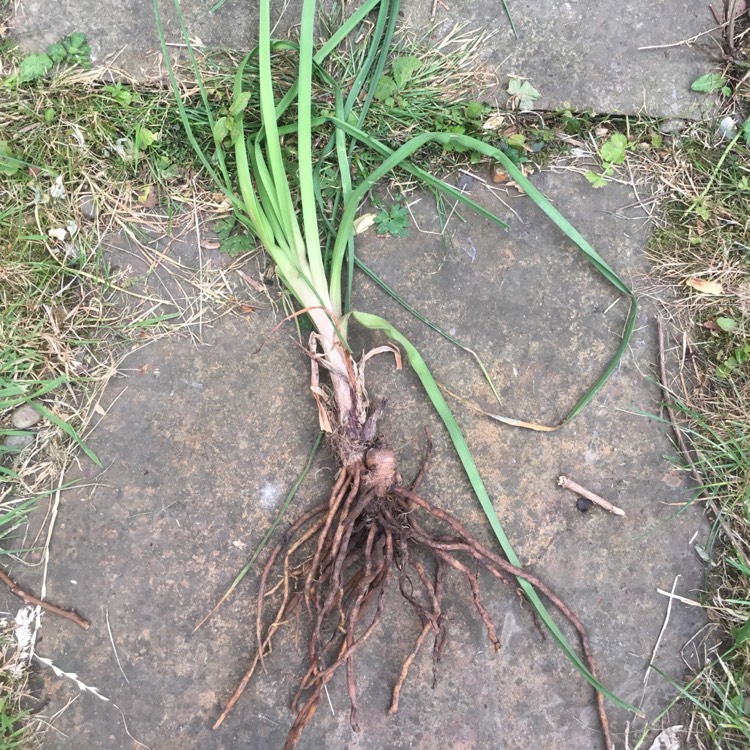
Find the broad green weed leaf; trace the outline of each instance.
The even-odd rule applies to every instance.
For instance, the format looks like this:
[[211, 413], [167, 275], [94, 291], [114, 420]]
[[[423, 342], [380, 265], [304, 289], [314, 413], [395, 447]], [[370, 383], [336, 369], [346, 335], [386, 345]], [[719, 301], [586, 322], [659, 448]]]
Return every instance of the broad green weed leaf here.
[[226, 253], [231, 256], [239, 255], [253, 250], [256, 246], [254, 239], [249, 234], [237, 234], [229, 237], [221, 243], [221, 251]]
[[615, 133], [601, 146], [600, 153], [602, 160], [611, 164], [621, 164], [626, 160], [627, 140], [626, 136], [620, 133]]
[[76, 32], [62, 39], [62, 43], [67, 51], [68, 62], [80, 65], [85, 68], [91, 68], [91, 62], [90, 60], [91, 50], [85, 34], [81, 32]]
[[422, 67], [422, 62], [415, 56], [398, 57], [393, 63], [392, 67], [393, 77], [398, 88], [400, 91], [409, 81], [415, 72]]
[[587, 171], [585, 175], [587, 179], [591, 184], [595, 188], [600, 188], [605, 186], [607, 182], [602, 175], [592, 171]]
[[743, 127], [743, 136], [747, 145], [750, 145], [750, 117], [745, 120]]
[[380, 235], [389, 234], [394, 237], [404, 237], [408, 236], [410, 219], [408, 211], [405, 207], [395, 204], [389, 209], [383, 208], [378, 215], [375, 215], [376, 233]]
[[229, 238], [230, 235], [236, 224], [236, 217], [232, 214], [225, 218], [218, 221], [213, 225], [213, 229], [216, 233], [219, 240], [223, 241]]
[[374, 98], [382, 101], [392, 96], [397, 90], [397, 85], [395, 81], [388, 76], [381, 76], [376, 86], [374, 94]]
[[137, 130], [136, 141], [138, 149], [147, 149], [158, 140], [158, 136], [146, 127], [140, 126]]
[[709, 220], [711, 217], [711, 210], [702, 202], [697, 204], [696, 203], [695, 212], [699, 217], [705, 221]]
[[526, 136], [522, 133], [516, 133], [511, 135], [506, 138], [506, 143], [511, 147], [519, 150], [523, 149], [526, 143]]
[[104, 91], [115, 99], [116, 101], [124, 106], [129, 106], [133, 99], [133, 95], [131, 91], [126, 88], [124, 88], [121, 82], [118, 82], [113, 85], [108, 85], [104, 87]]
[[541, 94], [532, 86], [530, 82], [515, 77], [509, 79], [509, 84], [507, 90], [513, 100], [514, 105], [519, 109], [523, 110], [527, 110], [532, 108], [535, 101], [540, 98]]
[[230, 127], [227, 116], [224, 116], [216, 120], [213, 129], [213, 137], [217, 144], [221, 144], [230, 132]]
[[524, 81], [521, 86], [519, 92], [522, 96], [527, 97], [533, 100], [538, 99], [541, 95], [528, 81]]
[[58, 42], [51, 45], [47, 48], [46, 52], [53, 62], [59, 64], [63, 62], [68, 57], [68, 52], [62, 42]]
[[732, 332], [736, 330], [738, 326], [737, 322], [734, 319], [725, 317], [719, 317], [715, 320], [717, 325], [723, 332]]
[[235, 117], [244, 111], [251, 97], [251, 92], [247, 91], [248, 92], [242, 92], [233, 102], [229, 111], [231, 116]]
[[7, 141], [1, 139], [0, 144], [0, 174], [9, 175], [13, 175], [17, 173], [19, 169], [19, 165], [13, 158], [13, 153]]
[[84, 51], [87, 46], [87, 36], [82, 32], [74, 32], [74, 33], [65, 38], [63, 41], [71, 54], [75, 54]]
[[727, 84], [727, 79], [720, 73], [710, 73], [702, 76], [695, 80], [691, 85], [691, 90], [697, 92], [710, 93], [720, 89]]
[[46, 53], [30, 55], [23, 59], [19, 67], [18, 80], [19, 83], [24, 83], [39, 79], [45, 75], [53, 66], [54, 62]]
[[470, 102], [466, 107], [465, 113], [466, 119], [471, 120], [480, 120], [485, 112], [486, 108], [484, 104], [480, 102]]

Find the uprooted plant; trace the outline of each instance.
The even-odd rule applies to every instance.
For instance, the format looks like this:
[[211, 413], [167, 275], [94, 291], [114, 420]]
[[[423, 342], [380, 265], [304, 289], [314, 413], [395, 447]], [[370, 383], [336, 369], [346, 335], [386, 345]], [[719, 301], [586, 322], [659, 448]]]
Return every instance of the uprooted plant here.
[[[517, 583], [564, 652], [596, 690], [604, 741], [612, 747], [603, 696], [625, 706], [599, 683], [584, 627], [574, 613], [538, 578], [522, 569], [497, 517], [462, 434], [421, 356], [405, 337], [379, 316], [350, 310], [351, 279], [355, 266], [353, 223], [356, 211], [376, 182], [396, 168], [407, 171], [423, 185], [458, 200], [504, 227], [504, 223], [459, 191], [408, 161], [417, 150], [429, 143], [467, 147], [500, 162], [515, 181], [582, 251], [603, 275], [632, 301], [625, 334], [612, 363], [566, 416], [565, 423], [581, 411], [615, 367], [628, 342], [636, 313], [631, 292], [570, 224], [550, 204], [500, 150], [464, 135], [423, 132], [394, 150], [366, 133], [367, 109], [386, 61], [398, 11], [397, 0], [367, 0], [317, 51], [314, 47], [315, 1], [304, 0], [299, 42], [271, 40], [269, 0], [260, 2], [259, 44], [238, 67], [231, 105], [221, 118], [214, 114], [208, 92], [200, 86], [203, 107], [215, 133], [216, 149], [210, 156], [199, 148], [171, 66], [169, 71], [186, 132], [205, 168], [231, 201], [239, 219], [260, 242], [273, 261], [284, 285], [313, 324], [308, 353], [312, 366], [312, 391], [339, 468], [329, 499], [299, 516], [272, 550], [261, 575], [256, 614], [257, 655], [215, 725], [223, 722], [266, 654], [279, 627], [294, 611], [306, 611], [312, 618], [306, 669], [291, 705], [295, 718], [284, 748], [293, 748], [319, 705], [323, 689], [340, 667], [346, 669], [352, 728], [357, 730], [356, 656], [379, 624], [388, 587], [396, 584], [423, 626], [395, 681], [390, 711], [398, 709], [400, 692], [414, 658], [427, 639], [432, 638], [433, 663], [437, 668], [447, 637], [444, 603], [444, 579], [451, 568], [466, 579], [476, 610], [496, 648], [500, 645], [493, 624], [480, 596], [477, 567], [497, 578]], [[458, 520], [418, 493], [431, 451], [428, 435], [426, 457], [418, 476], [408, 484], [399, 474], [397, 458], [377, 429], [386, 401], [370, 402], [365, 388], [364, 363], [373, 354], [387, 349], [400, 356], [395, 346], [379, 347], [356, 362], [346, 340], [351, 322], [382, 332], [403, 349], [442, 419], [505, 556], [486, 548]], [[375, 10], [375, 23], [368, 22], [369, 51], [347, 94], [323, 66], [328, 55]], [[321, 200], [319, 179], [321, 162], [334, 159], [342, 186], [334, 201]], [[382, 159], [380, 165], [353, 185], [350, 157], [355, 148], [369, 149]], [[273, 61], [291, 55], [297, 57], [297, 82], [281, 92], [273, 73]], [[567, 641], [540, 597], [544, 597], [577, 631], [582, 658]], [[313, 80], [328, 89], [324, 104], [313, 114]], [[247, 128], [249, 107], [258, 86], [259, 125]], [[296, 100], [296, 122], [287, 123], [283, 117]], [[189, 54], [193, 54], [177, 3], [176, 8]], [[169, 65], [168, 49], [159, 23], [165, 59]], [[327, 374], [329, 385], [321, 383], [321, 369]], [[274, 599], [271, 621], [266, 613]], [[509, 424], [531, 426], [507, 418]], [[252, 68], [251, 88], [245, 88]]]

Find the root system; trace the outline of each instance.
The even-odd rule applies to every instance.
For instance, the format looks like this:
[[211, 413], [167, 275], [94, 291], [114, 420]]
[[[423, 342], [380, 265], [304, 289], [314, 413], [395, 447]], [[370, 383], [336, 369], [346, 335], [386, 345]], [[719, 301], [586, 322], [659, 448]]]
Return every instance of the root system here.
[[[291, 703], [294, 720], [283, 749], [294, 748], [319, 705], [325, 687], [339, 669], [345, 669], [352, 729], [358, 731], [357, 711], [356, 660], [362, 648], [382, 620], [386, 591], [395, 584], [422, 626], [394, 681], [389, 712], [397, 712], [402, 689], [414, 660], [428, 639], [432, 644], [433, 686], [438, 678], [438, 668], [448, 637], [444, 597], [446, 574], [452, 569], [466, 581], [475, 609], [496, 652], [501, 646], [492, 618], [481, 600], [478, 570], [482, 569], [513, 586], [513, 578], [527, 580], [571, 623], [577, 633], [587, 668], [596, 676], [591, 649], [582, 622], [558, 596], [536, 576], [513, 565], [480, 543], [458, 520], [418, 494], [431, 457], [432, 445], [428, 435], [426, 457], [412, 486], [405, 487], [398, 472], [395, 454], [377, 440], [360, 458], [341, 469], [328, 500], [298, 517], [271, 552], [260, 578], [255, 625], [258, 649], [249, 667], [213, 728], [218, 727], [236, 704], [259, 665], [263, 665], [277, 630], [296, 613], [307, 612], [313, 623], [306, 656], [307, 666]], [[597, 694], [598, 711], [607, 748], [612, 746], [602, 695]]]

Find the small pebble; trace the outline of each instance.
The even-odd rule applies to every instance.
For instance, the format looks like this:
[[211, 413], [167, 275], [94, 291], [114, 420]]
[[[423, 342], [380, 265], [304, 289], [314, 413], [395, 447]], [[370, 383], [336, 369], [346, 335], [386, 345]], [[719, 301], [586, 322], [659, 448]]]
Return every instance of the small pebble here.
[[35, 439], [35, 435], [31, 433], [25, 433], [27, 434], [13, 435], [7, 435], [3, 442], [4, 446], [12, 451], [17, 452], [21, 451], [33, 443]]
[[41, 418], [41, 414], [28, 404], [24, 404], [16, 409], [11, 416], [11, 422], [14, 428], [21, 430], [30, 428], [39, 422]]
[[687, 127], [687, 122], [684, 120], [676, 118], [672, 118], [664, 121], [659, 124], [659, 131], [664, 134], [673, 135], [680, 133]]
[[87, 195], [82, 197], [79, 205], [81, 213], [86, 220], [91, 221], [95, 221], [98, 215], [98, 211], [96, 203], [92, 195]]
[[594, 503], [590, 499], [582, 497], [578, 497], [576, 503], [576, 507], [580, 512], [584, 513], [593, 507]]
[[498, 165], [493, 167], [491, 175], [492, 181], [497, 184], [502, 183], [508, 181], [509, 177], [507, 173], [504, 169]]
[[733, 116], [727, 116], [722, 119], [718, 127], [718, 135], [724, 139], [729, 140], [733, 139], [737, 135], [738, 129], [738, 123]]
[[474, 184], [474, 180], [473, 176], [462, 172], [459, 177], [457, 185], [458, 189], [464, 192], [470, 192], [472, 189]]

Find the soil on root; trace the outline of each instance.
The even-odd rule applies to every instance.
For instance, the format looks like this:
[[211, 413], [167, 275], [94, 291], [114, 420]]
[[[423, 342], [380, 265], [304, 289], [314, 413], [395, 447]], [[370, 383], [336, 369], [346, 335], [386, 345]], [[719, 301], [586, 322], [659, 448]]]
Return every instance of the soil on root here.
[[[458, 520], [420, 495], [419, 488], [428, 467], [433, 447], [428, 435], [427, 455], [419, 472], [409, 488], [402, 485], [394, 453], [380, 444], [364, 453], [364, 457], [341, 469], [328, 500], [310, 509], [296, 520], [273, 549], [261, 574], [256, 613], [256, 633], [258, 648], [249, 668], [214, 725], [217, 729], [235, 705], [259, 665], [263, 666], [274, 636], [284, 622], [301, 609], [309, 614], [313, 626], [307, 649], [307, 667], [290, 705], [295, 718], [286, 739], [284, 750], [294, 749], [319, 705], [324, 688], [339, 669], [345, 669], [352, 729], [358, 732], [355, 657], [380, 622], [386, 593], [393, 580], [423, 626], [412, 648], [404, 660], [393, 687], [389, 714], [398, 711], [401, 690], [414, 660], [428, 638], [432, 638], [433, 686], [438, 679], [438, 667], [448, 636], [443, 600], [447, 570], [456, 570], [467, 582], [474, 606], [496, 651], [501, 647], [491, 616], [481, 601], [477, 569], [481, 568], [512, 586], [514, 578], [529, 581], [575, 628], [587, 667], [596, 678], [595, 667], [585, 628], [568, 606], [538, 577], [513, 565], [480, 543]], [[597, 692], [597, 704], [605, 747], [612, 747], [603, 696]], [[274, 597], [277, 601], [271, 622], [265, 624], [269, 603]], [[269, 589], [270, 574], [280, 568], [280, 579]], [[444, 533], [435, 533], [427, 528], [442, 527]]]

